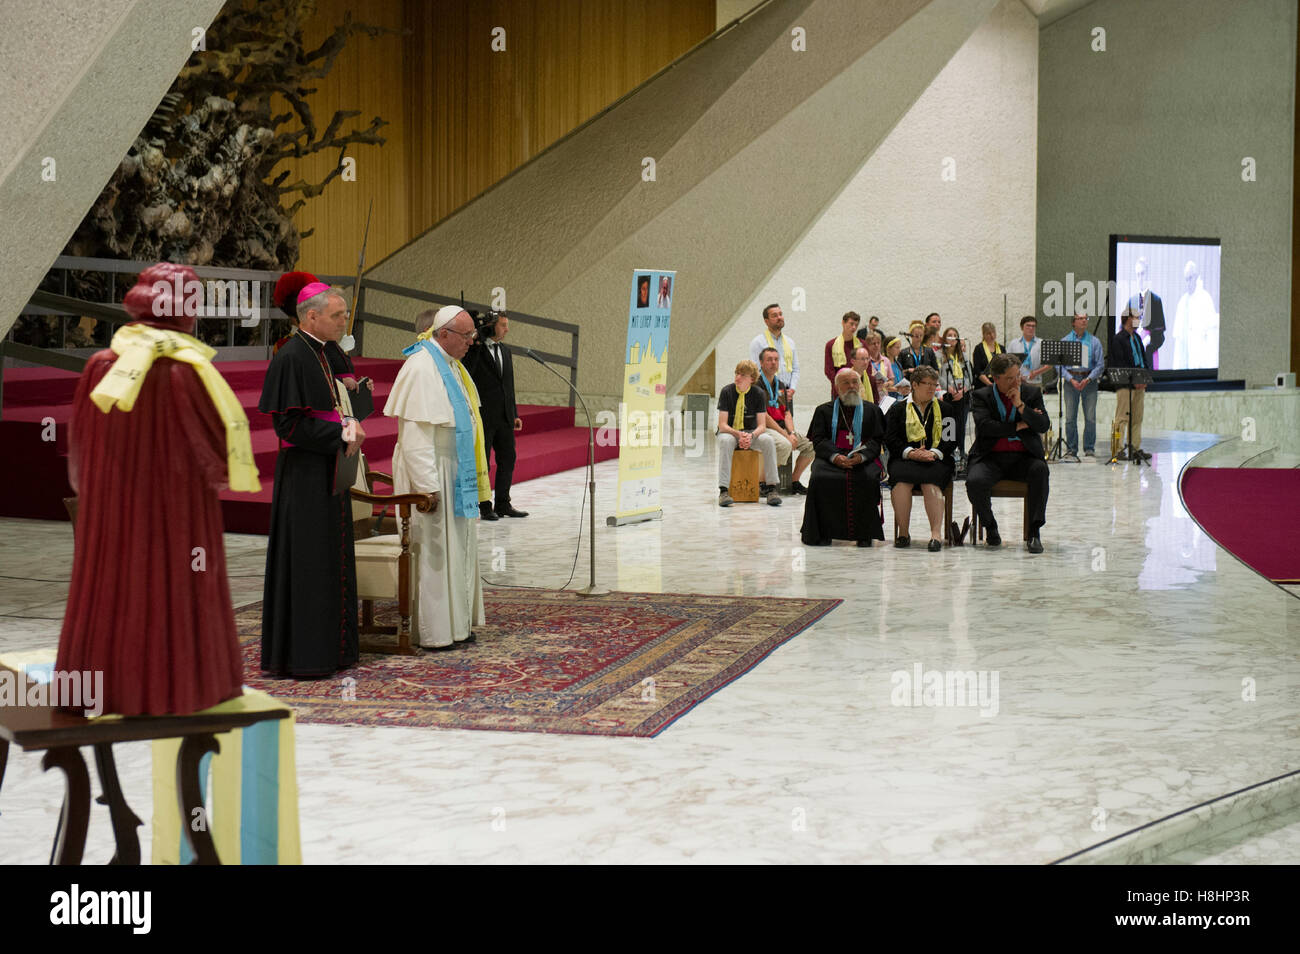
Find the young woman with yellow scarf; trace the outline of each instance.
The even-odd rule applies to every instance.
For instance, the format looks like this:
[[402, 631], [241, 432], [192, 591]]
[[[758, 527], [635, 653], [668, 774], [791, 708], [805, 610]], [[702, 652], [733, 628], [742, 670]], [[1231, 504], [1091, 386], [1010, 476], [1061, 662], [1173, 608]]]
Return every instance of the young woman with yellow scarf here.
[[886, 415], [885, 444], [890, 453], [889, 478], [896, 530], [895, 547], [910, 547], [909, 527], [914, 485], [920, 485], [931, 534], [928, 550], [936, 552], [942, 549], [945, 529], [945, 489], [953, 479], [955, 441], [945, 438], [945, 414], [945, 403], [935, 398], [940, 375], [932, 368], [920, 367], [912, 371], [910, 396], [893, 404]]

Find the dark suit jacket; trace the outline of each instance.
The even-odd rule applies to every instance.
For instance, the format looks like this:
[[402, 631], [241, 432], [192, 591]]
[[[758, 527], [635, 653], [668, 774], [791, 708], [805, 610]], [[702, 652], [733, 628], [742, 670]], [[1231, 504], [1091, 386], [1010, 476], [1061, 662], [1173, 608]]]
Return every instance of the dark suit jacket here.
[[[898, 356], [899, 363], [905, 374], [917, 366], [917, 361], [909, 348], [905, 347]], [[920, 364], [929, 366], [938, 371], [938, 361], [932, 349], [927, 346], [923, 351]]]
[[1140, 335], [1132, 335], [1126, 331], [1122, 331], [1116, 334], [1109, 354], [1109, 366], [1131, 368], [1136, 367], [1133, 357], [1131, 340], [1136, 342], [1137, 347], [1142, 356], [1143, 365], [1147, 370], [1151, 369], [1150, 357]]
[[[1147, 291], [1148, 305], [1144, 314], [1144, 320], [1151, 339], [1151, 350], [1159, 350], [1165, 339], [1166, 325], [1162, 301], [1160, 296], [1151, 291]], [[1129, 307], [1135, 314], [1139, 309], [1139, 295], [1134, 294], [1129, 301]]]
[[[813, 443], [816, 456], [829, 463], [834, 456], [843, 453], [831, 439], [831, 430], [833, 402], [828, 402], [816, 408], [806, 437]], [[877, 405], [867, 402], [864, 406], [861, 440], [866, 449], [865, 464], [872, 464], [879, 456], [884, 436], [884, 416]], [[853, 413], [844, 408], [851, 422]]]
[[1020, 437], [1024, 444], [1026, 451], [1040, 459], [1044, 457], [1042, 437], [1050, 428], [1050, 419], [1044, 406], [1041, 389], [1031, 384], [1021, 384], [1021, 396], [1024, 403], [1023, 419], [1030, 427], [1017, 431], [1016, 424], [1020, 418], [1003, 421], [995, 402], [999, 400], [994, 386], [978, 388], [972, 394], [972, 408], [975, 426], [975, 439], [969, 452], [969, 460], [973, 464], [990, 453], [997, 440], [1006, 437]]
[[512, 357], [510, 352], [503, 343], [499, 343], [502, 356], [502, 372], [498, 373], [496, 364], [486, 343], [476, 341], [467, 353], [463, 362], [468, 370], [478, 390], [485, 424], [504, 422], [512, 428], [517, 415]]

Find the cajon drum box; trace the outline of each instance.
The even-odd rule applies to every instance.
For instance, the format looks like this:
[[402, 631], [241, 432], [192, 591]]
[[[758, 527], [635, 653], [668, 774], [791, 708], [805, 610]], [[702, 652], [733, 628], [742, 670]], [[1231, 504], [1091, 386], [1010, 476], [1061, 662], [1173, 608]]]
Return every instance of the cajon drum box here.
[[733, 452], [729, 493], [735, 502], [757, 502], [759, 498], [761, 465], [761, 454], [754, 450], [742, 450], [738, 449]]

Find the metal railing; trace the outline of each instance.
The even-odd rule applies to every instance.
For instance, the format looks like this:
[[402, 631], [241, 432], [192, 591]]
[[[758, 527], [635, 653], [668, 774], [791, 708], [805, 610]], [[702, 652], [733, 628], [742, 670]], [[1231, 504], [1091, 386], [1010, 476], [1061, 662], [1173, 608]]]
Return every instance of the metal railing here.
[[[48, 285], [52, 276], [62, 291], [36, 290], [18, 316], [59, 317], [55, 347], [41, 347], [15, 340], [18, 321], [0, 344], [0, 397], [3, 392], [4, 357], [20, 362], [80, 372], [90, 353], [108, 345], [114, 327], [131, 320], [117, 300], [119, 284], [128, 289], [138, 274], [155, 263], [59, 255], [43, 285]], [[218, 360], [269, 359], [275, 342], [269, 320], [261, 320], [252, 326], [244, 326], [239, 315], [224, 317], [198, 317], [198, 335], [218, 350]], [[433, 305], [461, 304], [461, 299], [379, 281], [364, 280], [352, 310], [356, 315], [353, 332], [360, 355], [367, 323], [413, 333], [412, 322], [365, 310], [368, 291]], [[279, 316], [269, 299], [282, 272], [192, 265], [198, 278], [205, 281], [259, 282], [257, 307], [263, 315]], [[510, 322], [539, 327], [571, 336], [568, 355], [534, 349], [534, 354], [568, 369], [570, 383], [576, 386], [579, 349], [579, 325], [522, 312], [509, 311]], [[91, 301], [68, 294], [71, 272], [107, 275], [106, 301]], [[89, 345], [68, 345], [70, 322], [84, 317], [108, 323], [109, 334]], [[319, 275], [320, 280], [349, 289], [356, 280], [355, 275]], [[465, 301], [464, 308], [481, 312], [490, 310], [487, 304]], [[522, 354], [524, 349], [507, 344], [511, 353]], [[568, 406], [575, 406], [572, 392], [568, 396]], [[128, 282], [119, 282], [119, 276], [131, 276]]]

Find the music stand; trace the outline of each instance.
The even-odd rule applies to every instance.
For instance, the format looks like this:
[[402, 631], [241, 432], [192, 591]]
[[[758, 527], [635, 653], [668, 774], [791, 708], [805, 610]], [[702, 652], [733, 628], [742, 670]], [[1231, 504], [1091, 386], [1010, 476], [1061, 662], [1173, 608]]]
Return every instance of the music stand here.
[[[1104, 373], [1104, 377], [1113, 384], [1117, 395], [1119, 390], [1127, 388], [1131, 389], [1138, 383], [1149, 385], [1154, 379], [1150, 371], [1141, 368], [1121, 367], [1108, 367]], [[1116, 464], [1122, 455], [1129, 460], [1136, 460], [1139, 466], [1144, 463], [1151, 467], [1150, 460], [1140, 455], [1135, 456], [1131, 443], [1131, 421], [1132, 395], [1130, 395], [1125, 417], [1125, 445], [1119, 452], [1113, 454], [1107, 464]]]
[[[1054, 340], [1042, 339], [1040, 346], [1040, 355], [1043, 366], [1074, 367], [1082, 366], [1082, 343], [1078, 341]], [[1048, 460], [1063, 460], [1066, 447], [1064, 439], [1063, 385], [1069, 378], [1068, 373], [1060, 373], [1057, 378], [1058, 410], [1058, 419], [1060, 426], [1057, 439], [1054, 443], [1048, 455]]]

